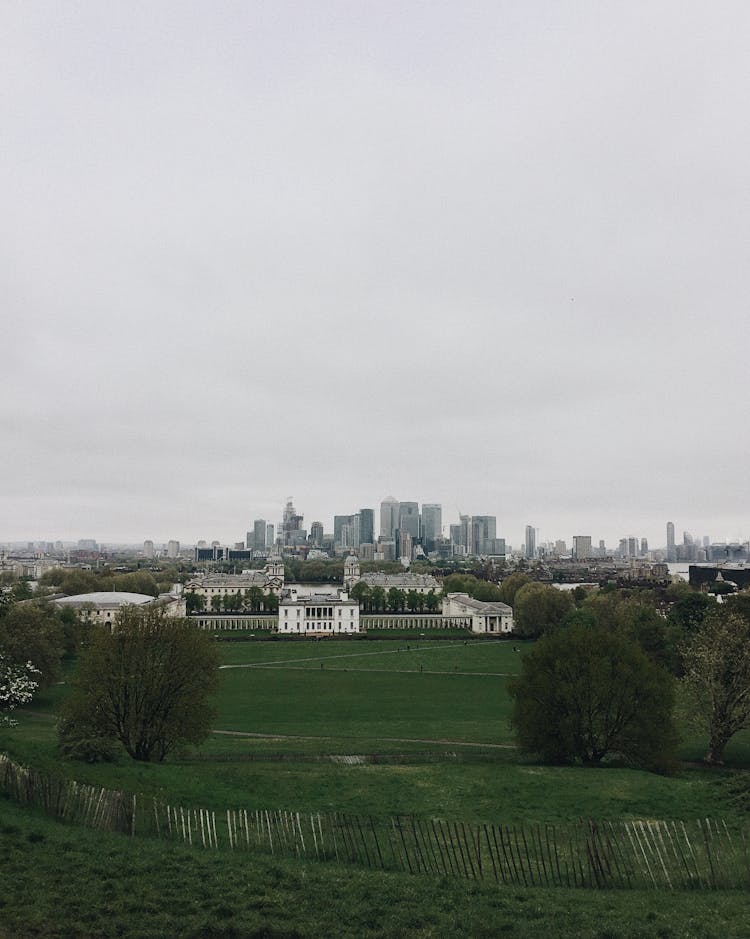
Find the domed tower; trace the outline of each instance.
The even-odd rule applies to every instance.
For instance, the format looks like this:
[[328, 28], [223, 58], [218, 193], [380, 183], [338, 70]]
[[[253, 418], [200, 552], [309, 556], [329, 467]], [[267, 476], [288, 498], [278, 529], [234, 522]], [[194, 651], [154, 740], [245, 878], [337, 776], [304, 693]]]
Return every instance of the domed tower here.
[[344, 574], [343, 579], [345, 588], [348, 592], [361, 578], [359, 561], [356, 555], [351, 554], [345, 559], [344, 566]]

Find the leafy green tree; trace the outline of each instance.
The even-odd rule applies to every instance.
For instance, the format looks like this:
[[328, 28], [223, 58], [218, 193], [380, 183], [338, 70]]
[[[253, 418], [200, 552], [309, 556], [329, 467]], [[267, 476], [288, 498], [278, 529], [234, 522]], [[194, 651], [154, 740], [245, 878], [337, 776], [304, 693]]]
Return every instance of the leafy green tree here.
[[101, 577], [91, 572], [80, 570], [68, 570], [60, 568], [54, 568], [43, 573], [40, 580], [41, 585], [57, 587], [60, 592], [72, 596], [108, 589], [103, 584]]
[[611, 631], [635, 640], [654, 662], [674, 672], [678, 670], [678, 658], [674, 636], [670, 634], [668, 623], [655, 607], [652, 600], [642, 594], [631, 596], [627, 590], [614, 589], [610, 591], [599, 591], [587, 598], [580, 609], [591, 614], [599, 625]]
[[253, 585], [245, 591], [246, 600], [246, 604], [249, 608], [251, 612], [259, 612], [262, 608], [265, 597], [262, 588], [257, 585]]
[[435, 613], [441, 608], [441, 602], [440, 597], [436, 594], [434, 590], [430, 590], [428, 594], [425, 595], [424, 599], [426, 612]]
[[186, 607], [187, 614], [197, 613], [201, 612], [205, 609], [206, 601], [204, 596], [197, 594], [192, 590], [185, 595]]
[[169, 618], [157, 607], [124, 607], [117, 615], [112, 631], [95, 630], [90, 642], [80, 655], [77, 670], [72, 681], [72, 692], [63, 705], [63, 717], [69, 741], [78, 728], [82, 736], [118, 740], [132, 758], [141, 761], [161, 761], [178, 745], [201, 742], [208, 733], [215, 712], [210, 699], [218, 684], [218, 656], [210, 639], [184, 619]]
[[119, 591], [139, 593], [156, 597], [159, 593], [159, 586], [153, 575], [147, 571], [136, 571], [117, 575], [112, 578], [113, 588]]
[[672, 716], [673, 702], [673, 678], [651, 661], [634, 641], [600, 626], [590, 627], [576, 625], [543, 637], [523, 659], [521, 675], [511, 681], [510, 690], [513, 701], [512, 721], [519, 746], [524, 750], [540, 754], [546, 760], [557, 763], [576, 762], [587, 764], [599, 763], [609, 757], [621, 757], [633, 765], [657, 771], [666, 771], [672, 766], [677, 739]]
[[277, 595], [272, 592], [265, 596], [264, 595], [263, 604], [264, 612], [271, 613], [278, 613], [279, 605], [279, 599]]
[[495, 584], [478, 578], [474, 575], [469, 573], [455, 573], [447, 576], [443, 582], [443, 595], [454, 592], [465, 593], [474, 598], [483, 601], [493, 601], [501, 599], [501, 588]]
[[740, 731], [750, 727], [750, 620], [727, 608], [720, 607], [707, 616], [684, 648], [684, 682], [696, 721], [708, 731], [709, 746], [705, 759], [710, 764], [722, 764], [725, 747], [731, 738]]
[[692, 634], [702, 624], [710, 610], [716, 607], [716, 601], [707, 594], [696, 591], [687, 592], [673, 603], [669, 613], [669, 619], [686, 635]]
[[370, 595], [370, 586], [365, 582], [361, 580], [354, 584], [350, 591], [350, 598], [355, 601], [360, 605], [360, 608], [366, 608]]
[[61, 661], [64, 651], [65, 634], [58, 615], [53, 608], [33, 603], [25, 602], [21, 604], [14, 604], [4, 616], [0, 618], [0, 651], [8, 661], [16, 663], [31, 661], [39, 673], [36, 679], [40, 688], [46, 688], [59, 676]]
[[527, 574], [520, 572], [515, 572], [500, 583], [498, 600], [512, 606], [513, 608], [516, 594], [523, 586], [532, 582], [531, 577]]
[[562, 624], [567, 614], [575, 608], [570, 593], [542, 583], [531, 582], [520, 587], [515, 595], [513, 610], [514, 614], [514, 631], [522, 637], [535, 638], [554, 631]]
[[423, 599], [420, 604], [421, 595], [417, 591], [412, 589], [407, 592], [406, 597], [406, 601], [407, 609], [411, 612], [415, 612], [422, 608], [423, 608], [424, 603]]
[[387, 597], [388, 609], [393, 612], [398, 612], [403, 611], [406, 599], [406, 595], [404, 591], [395, 587], [391, 587], [388, 592]]
[[384, 612], [386, 605], [386, 596], [384, 588], [377, 585], [371, 588], [369, 600], [371, 612]]

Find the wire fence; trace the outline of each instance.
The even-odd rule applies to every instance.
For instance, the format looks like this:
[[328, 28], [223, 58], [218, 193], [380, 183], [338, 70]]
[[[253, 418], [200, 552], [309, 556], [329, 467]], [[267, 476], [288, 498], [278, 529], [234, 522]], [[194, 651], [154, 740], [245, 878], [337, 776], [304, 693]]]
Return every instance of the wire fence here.
[[440, 876], [518, 886], [679, 889], [733, 889], [750, 887], [750, 863], [747, 825], [730, 828], [723, 819], [702, 819], [689, 821], [640, 819], [615, 822], [582, 819], [559, 825], [536, 823], [501, 825], [399, 815], [376, 817], [368, 815], [245, 808], [214, 809], [186, 807], [59, 778], [21, 766], [0, 753], [0, 791], [13, 800], [42, 809], [54, 818], [104, 831], [154, 837], [207, 850], [246, 851], [282, 857], [334, 862], [379, 870]]

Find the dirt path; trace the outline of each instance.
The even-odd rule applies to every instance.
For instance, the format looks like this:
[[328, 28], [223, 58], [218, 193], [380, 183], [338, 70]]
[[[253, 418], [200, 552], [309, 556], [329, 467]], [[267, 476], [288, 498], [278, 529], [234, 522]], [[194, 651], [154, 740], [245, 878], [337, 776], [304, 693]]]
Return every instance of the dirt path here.
[[[504, 744], [458, 741], [445, 739], [411, 738], [377, 737], [376, 739], [387, 742], [410, 743], [420, 743], [436, 745], [447, 745], [451, 746], [496, 749], [517, 749], [514, 745]], [[293, 734], [287, 734], [252, 732], [245, 732], [214, 729], [212, 734], [255, 739], [284, 740], [340, 740], [340, 737], [326, 736], [312, 736]]]

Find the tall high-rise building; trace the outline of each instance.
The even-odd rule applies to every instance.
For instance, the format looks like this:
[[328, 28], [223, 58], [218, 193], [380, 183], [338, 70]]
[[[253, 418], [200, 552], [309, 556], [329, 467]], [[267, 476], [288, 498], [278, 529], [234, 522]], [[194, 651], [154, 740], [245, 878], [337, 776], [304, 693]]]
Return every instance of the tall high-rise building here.
[[642, 537], [640, 543], [640, 553], [641, 557], [647, 557], [649, 552], [648, 544], [648, 540], [644, 537]]
[[299, 544], [301, 535], [303, 516], [296, 513], [292, 498], [290, 495], [286, 503], [283, 515], [282, 524], [282, 535], [281, 540], [284, 545], [290, 545]]
[[442, 508], [440, 504], [423, 504], [422, 509], [422, 529], [424, 545], [423, 546], [426, 552], [434, 551], [436, 539], [440, 538], [442, 531]]
[[496, 517], [492, 516], [473, 516], [471, 520], [471, 527], [469, 553], [480, 555], [490, 554], [494, 553], [494, 542], [496, 539]]
[[394, 539], [396, 530], [398, 527], [398, 519], [399, 505], [398, 501], [391, 496], [381, 502], [380, 511], [380, 539], [386, 541], [390, 541]]
[[536, 557], [536, 531], [534, 527], [528, 524], [525, 529], [525, 558], [532, 559]]
[[169, 540], [167, 547], [167, 557], [172, 559], [179, 557], [180, 545], [179, 541], [175, 540]]
[[676, 560], [675, 532], [674, 523], [668, 520], [666, 528], [667, 544], [667, 562], [675, 562]]
[[255, 519], [253, 527], [253, 543], [252, 547], [256, 550], [263, 550], [268, 546], [266, 541], [267, 527], [267, 523], [265, 519]]
[[417, 502], [399, 502], [398, 525], [398, 529], [401, 533], [408, 532], [414, 541], [420, 538], [420, 527], [419, 506]]
[[155, 554], [154, 549], [154, 544], [152, 540], [144, 540], [143, 551], [144, 557], [148, 559], [153, 559]]
[[266, 527], [266, 537], [265, 542], [267, 547], [272, 547], [274, 544], [274, 527], [273, 523], [268, 523]]
[[341, 548], [350, 548], [355, 547], [355, 515], [334, 515], [334, 546]]
[[588, 559], [592, 557], [592, 541], [591, 536], [586, 536], [578, 535], [573, 537], [573, 557], [578, 560]]
[[324, 536], [324, 525], [319, 521], [315, 521], [311, 523], [310, 530], [310, 542], [313, 547], [322, 547]]
[[374, 543], [374, 510], [369, 508], [363, 508], [359, 510], [359, 521], [358, 544], [370, 544]]

